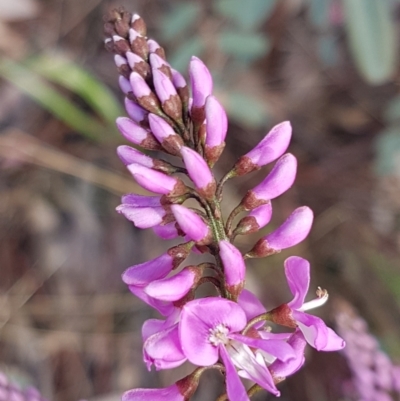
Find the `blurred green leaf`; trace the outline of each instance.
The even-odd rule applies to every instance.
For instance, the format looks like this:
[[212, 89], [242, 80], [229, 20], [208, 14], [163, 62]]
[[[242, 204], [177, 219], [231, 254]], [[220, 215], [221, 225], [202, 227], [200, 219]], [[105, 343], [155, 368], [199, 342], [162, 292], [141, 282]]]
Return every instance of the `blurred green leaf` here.
[[268, 120], [268, 116], [266, 115], [266, 111], [262, 104], [257, 100], [247, 95], [242, 93], [228, 91], [226, 99], [224, 105], [230, 117], [235, 120], [244, 125], [248, 126], [252, 128], [258, 128], [262, 127], [266, 125]]
[[309, 0], [309, 14], [312, 24], [320, 28], [325, 28], [328, 22], [329, 16], [329, 9], [331, 0]]
[[318, 52], [321, 59], [326, 66], [332, 66], [336, 64], [338, 59], [338, 53], [337, 39], [332, 33], [328, 33], [323, 35], [318, 38]]
[[267, 19], [272, 12], [277, 1], [278, 0], [218, 0], [214, 2], [214, 4], [217, 11], [224, 16], [232, 20], [241, 28], [245, 30], [250, 30], [258, 27], [260, 23]]
[[178, 5], [174, 6], [172, 10], [164, 17], [163, 22], [161, 26], [161, 30], [164, 40], [171, 40], [175, 38], [180, 34], [181, 34], [195, 23], [198, 18], [201, 8], [199, 4], [192, 2], [185, 3], [181, 3]]
[[250, 61], [263, 56], [269, 50], [269, 44], [267, 38], [261, 34], [251, 33], [240, 33], [233, 31], [222, 31], [217, 40], [221, 50], [230, 55]]
[[377, 152], [375, 165], [375, 169], [378, 175], [387, 175], [391, 174], [395, 172], [396, 168], [399, 169], [400, 165], [400, 127], [396, 127], [392, 126], [380, 132], [379, 136], [376, 142], [376, 152]]
[[396, 68], [396, 35], [392, 19], [391, 6], [391, 2], [387, 0], [343, 0], [343, 4], [346, 17], [346, 23], [350, 46], [351, 51], [355, 60], [356, 64], [364, 78], [371, 84], [382, 84], [391, 78]]
[[390, 101], [385, 111], [384, 116], [385, 120], [389, 122], [390, 123], [400, 120], [400, 95], [397, 95]]
[[105, 130], [104, 125], [88, 114], [81, 110], [65, 97], [62, 95], [44, 80], [28, 69], [8, 59], [3, 58], [0, 62], [0, 75], [20, 89], [24, 93], [40, 104], [44, 108], [50, 112], [70, 127], [85, 136], [91, 139], [98, 140], [104, 138]]
[[169, 57], [169, 61], [172, 66], [176, 69], [180, 71], [187, 71], [189, 61], [192, 55], [200, 56], [204, 48], [204, 44], [200, 38], [193, 37], [185, 42], [182, 46], [179, 47], [173, 55]]
[[101, 82], [81, 67], [62, 56], [58, 55], [40, 55], [30, 60], [26, 64], [28, 68], [43, 76], [47, 79], [56, 83], [68, 89], [72, 92], [80, 96], [89, 106], [113, 128], [117, 117], [124, 114], [124, 111], [111, 91]]

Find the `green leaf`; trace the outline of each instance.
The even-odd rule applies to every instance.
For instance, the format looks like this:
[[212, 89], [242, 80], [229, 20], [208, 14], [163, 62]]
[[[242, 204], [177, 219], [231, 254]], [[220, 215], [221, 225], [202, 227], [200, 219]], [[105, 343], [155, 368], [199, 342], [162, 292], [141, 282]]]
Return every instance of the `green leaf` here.
[[8, 59], [3, 58], [0, 62], [0, 75], [14, 85], [24, 93], [40, 104], [44, 108], [50, 112], [70, 127], [91, 139], [98, 140], [102, 139], [105, 129], [104, 125], [88, 114], [84, 112], [53, 88], [44, 80], [28, 69]]
[[169, 57], [169, 61], [172, 66], [176, 69], [180, 71], [187, 71], [189, 61], [192, 55], [200, 56], [204, 48], [204, 44], [200, 38], [193, 37], [192, 39], [188, 40], [181, 46], [176, 51], [173, 55]]
[[214, 3], [216, 9], [219, 13], [235, 22], [239, 27], [245, 30], [249, 30], [257, 28], [265, 19], [267, 19], [272, 12], [278, 0], [216, 0]]
[[391, 2], [387, 0], [343, 0], [343, 3], [350, 48], [356, 64], [361, 73], [368, 82], [372, 84], [381, 84], [389, 80], [395, 72], [397, 55], [396, 50], [397, 42], [391, 10]]
[[186, 3], [181, 3], [173, 8], [164, 18], [161, 27], [161, 31], [164, 39], [168, 41], [174, 39], [185, 31], [195, 23], [198, 18], [201, 11], [200, 5], [192, 2]]
[[228, 91], [226, 99], [224, 105], [229, 115], [233, 119], [246, 126], [253, 128], [258, 128], [262, 127], [266, 125], [268, 120], [264, 106], [257, 100], [247, 95], [242, 93]]
[[400, 95], [397, 95], [390, 101], [385, 111], [384, 116], [385, 120], [391, 123], [395, 122], [400, 120]]
[[49, 80], [54, 82], [68, 89], [72, 92], [80, 96], [91, 108], [113, 128], [117, 117], [124, 114], [123, 110], [113, 93], [101, 82], [84, 69], [71, 61], [60, 55], [40, 55], [30, 60], [26, 63], [27, 67]]
[[261, 57], [266, 54], [269, 48], [269, 44], [267, 38], [261, 34], [249, 33], [240, 33], [232, 31], [223, 31], [218, 38], [218, 43], [222, 51], [229, 55], [242, 59], [250, 61]]
[[398, 168], [400, 157], [400, 127], [393, 126], [385, 130], [381, 131], [375, 145], [377, 153], [375, 165], [375, 169], [378, 175], [389, 175], [394, 173]]
[[311, 21], [314, 26], [321, 28], [325, 28], [328, 23], [329, 13], [329, 9], [331, 0], [309, 0], [309, 16]]

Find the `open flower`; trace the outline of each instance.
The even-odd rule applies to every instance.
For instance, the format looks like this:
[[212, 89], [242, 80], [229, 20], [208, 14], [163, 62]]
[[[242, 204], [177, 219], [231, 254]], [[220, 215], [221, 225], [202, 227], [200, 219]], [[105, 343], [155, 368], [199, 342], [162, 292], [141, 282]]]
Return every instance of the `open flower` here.
[[322, 305], [328, 300], [328, 292], [319, 289], [317, 298], [311, 301], [305, 303], [304, 301], [309, 288], [310, 280], [310, 265], [308, 261], [300, 257], [294, 256], [285, 260], [285, 273], [289, 287], [294, 297], [292, 301], [287, 304], [282, 305], [271, 312], [272, 319], [276, 323], [285, 325], [291, 327], [298, 327], [302, 332], [305, 338], [310, 345], [320, 351], [334, 351], [342, 349], [345, 345], [344, 340], [336, 334], [333, 330], [326, 326], [322, 319], [304, 312]]
[[183, 307], [179, 326], [179, 333], [182, 349], [189, 361], [196, 365], [203, 366], [209, 366], [215, 364], [220, 357], [225, 366], [227, 387], [227, 392], [229, 399], [237, 401], [245, 401], [249, 400], [244, 386], [240, 380], [238, 375], [251, 379], [262, 387], [277, 396], [280, 394], [268, 369], [263, 358], [257, 358], [251, 349], [261, 349], [283, 361], [288, 361], [295, 356], [292, 348], [285, 341], [273, 341], [243, 336], [239, 333], [246, 325], [247, 321], [245, 312], [237, 303], [221, 298], [211, 298], [197, 299], [189, 302]]

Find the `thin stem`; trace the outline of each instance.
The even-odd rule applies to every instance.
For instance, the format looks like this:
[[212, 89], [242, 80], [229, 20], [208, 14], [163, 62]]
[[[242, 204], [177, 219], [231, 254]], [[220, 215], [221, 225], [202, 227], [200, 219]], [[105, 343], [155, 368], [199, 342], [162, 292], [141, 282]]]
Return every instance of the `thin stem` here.
[[247, 392], [247, 393], [249, 396], [250, 397], [254, 395], [258, 392], [262, 390], [263, 390], [262, 387], [257, 384], [253, 385]]
[[262, 314], [251, 319], [242, 331], [242, 335], [246, 335], [246, 334], [252, 326], [259, 322], [264, 321], [269, 321], [271, 320], [271, 316], [269, 312]]
[[216, 401], [224, 401], [228, 400], [227, 395], [226, 393], [218, 397]]
[[197, 287], [205, 283], [212, 283], [215, 287], [221, 296], [223, 291], [220, 280], [218, 278], [209, 276], [205, 276], [207, 277], [202, 277], [198, 282]]
[[228, 236], [231, 236], [232, 234], [232, 224], [234, 219], [238, 214], [244, 210], [243, 206], [240, 204], [234, 208], [228, 218], [225, 227], [225, 229], [228, 234]]
[[235, 173], [232, 169], [225, 174], [219, 182], [216, 191], [216, 197], [220, 202], [222, 199], [222, 195], [223, 187], [227, 180], [235, 176]]

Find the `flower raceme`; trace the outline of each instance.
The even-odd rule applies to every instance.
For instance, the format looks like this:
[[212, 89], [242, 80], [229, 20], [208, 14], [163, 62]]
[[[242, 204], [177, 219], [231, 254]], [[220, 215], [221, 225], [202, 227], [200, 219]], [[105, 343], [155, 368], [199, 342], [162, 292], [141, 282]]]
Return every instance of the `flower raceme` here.
[[[254, 294], [245, 289], [246, 258], [259, 258], [268, 256], [299, 244], [309, 234], [313, 220], [313, 212], [306, 206], [295, 209], [282, 224], [259, 239], [251, 249], [243, 254], [234, 244], [236, 236], [256, 233], [271, 221], [273, 200], [290, 189], [296, 176], [297, 161], [294, 155], [287, 152], [293, 129], [288, 121], [278, 124], [251, 150], [241, 157], [220, 181], [216, 180], [213, 169], [224, 149], [228, 125], [227, 113], [213, 93], [212, 74], [198, 57], [192, 57], [189, 66], [189, 85], [183, 76], [168, 63], [164, 49], [154, 40], [147, 38], [146, 25], [140, 16], [119, 9], [111, 12], [105, 23], [105, 47], [114, 54], [121, 89], [125, 96], [126, 117], [117, 118], [117, 126], [124, 138], [132, 144], [118, 146], [117, 154], [137, 183], [152, 194], [148, 195], [126, 194], [116, 210], [140, 229], [151, 228], [157, 236], [165, 240], [183, 237], [182, 243], [171, 247], [155, 259], [129, 267], [122, 276], [130, 291], [161, 314], [162, 319], [149, 319], [142, 326], [143, 358], [149, 370], [154, 365], [157, 370], [174, 368], [188, 361], [197, 366], [192, 373], [168, 387], [157, 389], [140, 388], [127, 391], [123, 396], [123, 401], [161, 400], [188, 401], [194, 393], [204, 370], [213, 369], [224, 374], [226, 381], [226, 393], [217, 400], [246, 401], [261, 388], [279, 397], [278, 383], [301, 368], [305, 360], [304, 351], [307, 343], [318, 350], [330, 351], [342, 349], [345, 343], [320, 319], [305, 312], [327, 301], [327, 292], [319, 289], [317, 299], [304, 303], [310, 280], [310, 267], [306, 259], [291, 257], [285, 261], [285, 272], [290, 289], [294, 297], [290, 302], [267, 310]], [[230, 179], [248, 174], [272, 162], [276, 162], [269, 174], [257, 185], [249, 190], [227, 219], [221, 205], [224, 185]], [[211, 254], [215, 261], [183, 266], [184, 262], [191, 252]], [[205, 283], [211, 284], [215, 290], [214, 296], [200, 298], [197, 289]], [[267, 322], [272, 322], [286, 328], [285, 332], [273, 333]], [[254, 385], [247, 391], [240, 378], [249, 379]], [[163, 152], [168, 155], [168, 161], [157, 158]], [[235, 226], [235, 218], [241, 213], [246, 213]]]

